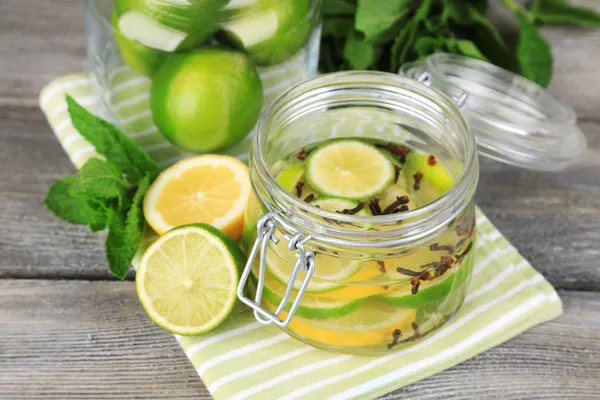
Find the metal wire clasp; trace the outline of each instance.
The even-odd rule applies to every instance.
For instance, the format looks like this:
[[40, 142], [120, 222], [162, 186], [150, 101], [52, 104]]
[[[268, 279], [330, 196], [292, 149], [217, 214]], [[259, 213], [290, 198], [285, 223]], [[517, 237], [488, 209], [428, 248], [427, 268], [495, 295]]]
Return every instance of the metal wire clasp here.
[[[262, 216], [257, 223], [257, 238], [252, 247], [237, 289], [237, 295], [240, 300], [254, 310], [254, 315], [258, 322], [265, 324], [273, 323], [281, 327], [287, 326], [293, 317], [314, 272], [314, 260], [315, 254], [311, 251], [306, 251], [304, 245], [312, 237], [304, 236], [302, 232], [295, 229], [284, 223], [286, 229], [292, 231], [293, 235], [283, 235], [288, 242], [288, 250], [296, 252], [297, 260], [293, 268], [284, 294], [274, 313], [268, 311], [261, 306], [261, 301], [264, 285], [266, 258], [269, 241], [273, 241], [276, 245], [280, 240], [273, 233], [278, 223], [282, 224], [280, 217], [273, 211]], [[254, 301], [244, 295], [244, 290], [256, 257], [260, 250], [259, 271], [255, 297]], [[282, 320], [279, 316], [286, 306], [292, 293], [297, 274], [300, 268], [306, 270], [306, 275], [289, 309], [286, 318]]]

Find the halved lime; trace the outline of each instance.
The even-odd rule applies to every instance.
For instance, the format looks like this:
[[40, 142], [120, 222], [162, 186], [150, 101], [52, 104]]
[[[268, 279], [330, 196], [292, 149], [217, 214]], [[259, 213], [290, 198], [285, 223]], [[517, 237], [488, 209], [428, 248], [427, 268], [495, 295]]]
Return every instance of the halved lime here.
[[244, 255], [232, 239], [212, 226], [204, 224], [194, 224], [175, 228], [162, 236], [148, 248], [141, 260], [136, 276], [136, 287], [139, 299], [151, 319], [165, 330], [181, 335], [197, 335], [210, 331], [224, 321], [231, 311], [236, 301], [236, 290], [239, 280], [239, 273], [244, 263]]
[[226, 148], [239, 142], [250, 133], [260, 115], [263, 97], [262, 85], [255, 67], [247, 56], [240, 52], [214, 48], [203, 48], [189, 52], [170, 55], [153, 76], [150, 94], [150, 102], [153, 120], [166, 138], [181, 148], [198, 153], [207, 153]]
[[469, 277], [472, 265], [472, 260], [468, 257], [458, 268], [454, 267], [443, 275], [433, 279], [425, 281], [421, 281], [418, 292], [412, 295], [412, 285], [408, 282], [399, 286], [392, 291], [381, 296], [381, 299], [395, 306], [403, 307], [416, 308], [440, 299], [446, 296], [458, 287], [464, 281]]
[[306, 178], [315, 191], [325, 195], [358, 200], [370, 198], [386, 189], [395, 177], [394, 167], [390, 160], [379, 151], [376, 147], [358, 140], [336, 140], [328, 143], [314, 150], [309, 156], [306, 163]]
[[[318, 199], [311, 202], [311, 205], [318, 207], [326, 211], [342, 213], [346, 211], [356, 210], [359, 205], [358, 201], [341, 198], [331, 197], [323, 197]], [[364, 203], [361, 209], [351, 215], [362, 216], [367, 216], [372, 215]]]
[[[305, 293], [302, 298], [300, 305], [296, 312], [296, 315], [302, 317], [310, 319], [324, 319], [337, 318], [348, 314], [355, 310], [364, 301], [363, 299], [343, 300], [337, 300], [317, 298]], [[266, 300], [276, 305], [280, 304], [282, 298], [285, 292], [286, 287], [267, 272], [265, 275], [263, 295]], [[253, 269], [251, 284], [249, 286], [251, 291], [255, 292], [256, 278], [255, 272]], [[288, 310], [298, 293], [294, 290], [284, 310]]]

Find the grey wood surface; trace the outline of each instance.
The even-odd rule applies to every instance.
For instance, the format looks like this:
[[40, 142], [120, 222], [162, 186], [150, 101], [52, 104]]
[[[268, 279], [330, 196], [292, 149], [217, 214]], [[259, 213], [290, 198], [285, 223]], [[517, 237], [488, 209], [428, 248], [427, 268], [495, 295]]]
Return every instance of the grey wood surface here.
[[[0, 398], [59, 398], [63, 399], [100, 398], [211, 398], [170, 335], [153, 325], [136, 299], [134, 283], [130, 282], [103, 282], [28, 280], [0, 280], [0, 320], [2, 324], [2, 339], [0, 345]], [[595, 293], [570, 291], [560, 293], [566, 312], [557, 319], [532, 329], [521, 335], [458, 366], [384, 397], [388, 399], [518, 399], [531, 398], [592, 399], [600, 396], [600, 320], [598, 316], [600, 297]]]
[[[84, 228], [67, 226], [42, 209], [41, 200], [53, 180], [75, 172], [36, 105], [40, 89], [54, 77], [86, 69], [81, 0], [0, 0], [0, 227], [0, 339], [0, 399], [43, 398], [72, 399], [91, 398], [211, 398], [173, 338], [150, 323], [136, 299], [133, 282], [112, 282], [103, 256], [103, 235], [92, 235]], [[575, 107], [589, 141], [589, 151], [569, 169], [558, 173], [541, 173], [521, 170], [483, 159], [477, 202], [498, 228], [556, 287], [569, 289], [560, 293], [565, 305], [565, 314], [463, 364], [405, 388], [383, 398], [412, 399], [546, 399], [555, 398], [600, 399], [600, 227], [600, 30], [585, 30], [563, 27], [546, 27], [543, 34], [552, 42], [556, 73], [550, 90], [559, 98]], [[598, 0], [575, 0], [574, 2], [600, 8]]]

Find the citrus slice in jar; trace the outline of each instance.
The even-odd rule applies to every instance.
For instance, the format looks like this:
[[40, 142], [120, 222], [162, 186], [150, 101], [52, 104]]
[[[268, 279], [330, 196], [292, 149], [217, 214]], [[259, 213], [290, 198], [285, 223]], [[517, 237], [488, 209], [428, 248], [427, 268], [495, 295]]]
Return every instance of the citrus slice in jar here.
[[311, 205], [322, 209], [326, 211], [359, 216], [369, 216], [371, 214], [364, 202], [358, 202], [358, 201], [341, 198], [331, 197], [323, 197], [311, 202]]
[[472, 265], [472, 255], [468, 255], [466, 259], [457, 267], [453, 267], [443, 275], [429, 280], [420, 281], [417, 292], [413, 294], [413, 285], [409, 282], [397, 286], [397, 288], [381, 296], [381, 299], [394, 306], [403, 307], [417, 308], [426, 304], [439, 300], [448, 295], [465, 281], [469, 278]]
[[409, 186], [424, 202], [428, 202], [437, 198], [450, 189], [454, 184], [454, 179], [442, 162], [438, 160], [435, 156], [421, 153], [409, 152], [406, 157], [406, 161], [403, 170], [404, 174]]
[[[392, 341], [394, 331], [399, 329], [403, 337], [410, 337], [412, 330], [412, 324], [416, 318], [416, 310], [412, 309], [403, 310], [377, 301], [371, 300], [360, 305], [356, 311], [342, 317], [333, 319], [311, 320], [300, 317], [294, 317], [287, 328], [294, 333], [319, 344], [343, 347], [354, 347], [384, 345]], [[265, 308], [272, 312], [275, 310], [275, 306], [266, 300], [264, 304]], [[279, 318], [285, 318], [287, 314], [283, 313]]]
[[[305, 293], [297, 310], [295, 315], [310, 319], [319, 319], [338, 318], [354, 311], [364, 300], [359, 299], [349, 300], [337, 300], [317, 298]], [[284, 285], [267, 272], [265, 275], [264, 283], [263, 298], [274, 304], [280, 304], [286, 289]], [[288, 310], [294, 299], [296, 298], [297, 292], [293, 291], [287, 304], [284, 310]], [[256, 288], [255, 283], [257, 279], [255, 270], [252, 270], [252, 278], [250, 288]]]
[[370, 198], [386, 189], [393, 181], [395, 177], [395, 171], [392, 162], [374, 146], [357, 140], [336, 140], [325, 144], [312, 151], [306, 160], [306, 179], [314, 190], [324, 195], [357, 200]]
[[162, 172], [149, 188], [144, 199], [144, 215], [150, 226], [159, 234], [163, 234], [174, 227], [191, 223], [207, 223], [221, 230], [234, 239], [238, 239], [242, 233], [244, 212], [247, 206], [251, 188], [247, 166], [234, 157], [219, 155], [204, 155], [187, 158], [175, 164]]
[[[329, 291], [344, 286], [340, 282], [354, 275], [361, 267], [362, 263], [354, 260], [349, 260], [322, 254], [315, 255], [315, 271], [306, 290], [307, 293], [316, 293]], [[280, 240], [278, 244], [272, 244], [267, 252], [266, 261], [267, 268], [274, 277], [283, 284], [287, 285], [293, 268], [297, 260], [295, 253], [288, 250], [285, 240]], [[295, 290], [299, 289], [306, 274], [304, 270], [299, 270], [294, 285]]]

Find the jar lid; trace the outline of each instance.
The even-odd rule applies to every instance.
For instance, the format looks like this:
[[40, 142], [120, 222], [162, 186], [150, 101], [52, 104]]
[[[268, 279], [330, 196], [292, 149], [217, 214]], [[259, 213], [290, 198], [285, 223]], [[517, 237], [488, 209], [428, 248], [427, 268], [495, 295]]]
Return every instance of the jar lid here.
[[509, 164], [528, 169], [551, 171], [560, 170], [585, 151], [587, 144], [586, 138], [576, 124], [577, 118], [574, 110], [556, 99], [544, 88], [520, 76], [489, 63], [465, 56], [445, 53], [434, 53], [422, 61], [405, 64], [399, 69], [399, 74], [428, 84], [454, 99], [475, 134], [479, 153], [490, 158]]

